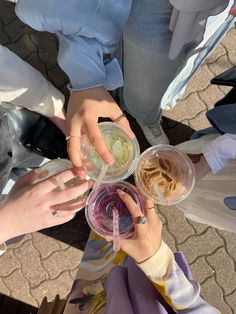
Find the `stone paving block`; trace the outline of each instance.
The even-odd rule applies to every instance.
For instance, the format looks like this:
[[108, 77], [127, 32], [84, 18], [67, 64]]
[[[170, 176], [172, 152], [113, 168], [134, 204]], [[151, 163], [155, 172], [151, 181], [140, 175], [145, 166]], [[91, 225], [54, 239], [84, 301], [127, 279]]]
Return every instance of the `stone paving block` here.
[[216, 251], [213, 255], [206, 257], [207, 260], [212, 267], [212, 268], [216, 270], [217, 268], [216, 276], [217, 282], [223, 289], [225, 293], [225, 294], [229, 294], [233, 292], [236, 287], [236, 277], [234, 263], [232, 259], [226, 252], [224, 248], [220, 248], [220, 249]]
[[0, 8], [1, 16], [4, 21], [5, 26], [6, 25], [12, 22], [16, 17], [16, 16], [14, 12], [14, 6], [13, 4], [6, 1], [0, 1]]
[[22, 274], [21, 270], [15, 270], [12, 274], [5, 278], [3, 280], [4, 283], [10, 291], [11, 293], [11, 297], [29, 304], [36, 306], [38, 305], [36, 301], [31, 295], [29, 289], [29, 285], [27, 281], [23, 275]]
[[37, 51], [37, 49], [35, 45], [33, 44], [28, 35], [24, 35], [24, 36], [20, 38], [17, 42], [12, 43], [8, 45], [8, 48], [14, 52], [20, 57], [24, 59], [26, 59], [33, 53]]
[[179, 244], [177, 247], [183, 251], [187, 259], [190, 263], [194, 261], [197, 257], [205, 255], [209, 255], [213, 253], [217, 248], [224, 245], [224, 243], [222, 239], [221, 239], [213, 228], [209, 228], [204, 234], [196, 236], [192, 236], [186, 240], [183, 244]]
[[56, 35], [45, 32], [36, 32], [35, 34], [31, 34], [31, 39], [34, 44], [38, 47], [38, 53], [41, 60], [46, 66], [48, 70], [55, 68], [57, 65], [57, 49], [58, 51], [57, 44], [57, 40]]
[[217, 60], [218, 61], [207, 65], [209, 70], [213, 73], [213, 76], [215, 76], [219, 74], [232, 67], [232, 64], [228, 59], [226, 55], [221, 57]]
[[206, 106], [204, 102], [202, 102], [201, 98], [200, 100], [197, 93], [193, 93], [183, 100], [177, 103], [173, 110], [171, 110], [165, 111], [165, 116], [168, 118], [173, 119], [176, 121], [181, 121], [187, 119], [191, 119], [195, 117], [198, 113], [204, 110], [206, 110]]
[[230, 295], [225, 297], [225, 298], [227, 302], [231, 307], [234, 311], [232, 312], [235, 313], [236, 313], [236, 289], [233, 294]]
[[183, 213], [181, 212], [173, 206], [174, 207], [168, 207], [162, 208], [162, 212], [166, 219], [168, 228], [170, 232], [174, 235], [178, 243], [184, 242], [184, 240], [190, 236], [195, 234], [194, 229], [189, 225], [184, 217]]
[[50, 279], [54, 279], [55, 278], [66, 269], [67, 270], [71, 270], [77, 268], [78, 268], [79, 265], [83, 254], [83, 252], [72, 247], [69, 247], [66, 251], [62, 251], [62, 250], [52, 253], [49, 257], [41, 261], [44, 267], [47, 271], [49, 273]]
[[230, 255], [234, 260], [235, 266], [236, 264], [236, 234], [221, 230], [218, 230], [218, 232], [224, 239], [226, 243], [226, 246], [227, 250]]
[[63, 87], [64, 85], [68, 83], [68, 79], [64, 72], [57, 66], [53, 69], [48, 71], [48, 75], [50, 79], [59, 89]]
[[188, 219], [187, 218], [188, 223], [195, 229], [195, 233], [198, 234], [200, 234], [206, 231], [206, 229], [210, 228], [209, 227], [209, 225], [198, 223], [192, 220]]
[[46, 258], [55, 251], [61, 250], [60, 249], [59, 241], [55, 241], [55, 239], [48, 237], [38, 232], [33, 234], [32, 235], [32, 242], [34, 246], [40, 255], [42, 259], [44, 259]]
[[4, 283], [2, 279], [0, 277], [0, 294], [6, 295], [10, 295], [10, 292], [6, 285]]
[[198, 95], [201, 100], [207, 105], [207, 109], [209, 110], [212, 109], [217, 101], [224, 97], [224, 95], [223, 93], [218, 86], [210, 84], [205, 90], [198, 92]]
[[33, 287], [39, 284], [43, 281], [47, 279], [48, 279], [48, 275], [44, 268], [42, 266], [39, 253], [34, 247], [31, 241], [27, 241], [29, 242], [26, 242], [20, 247], [14, 250], [15, 255], [18, 260], [21, 264], [21, 269], [22, 273], [29, 283], [30, 286]]
[[219, 88], [225, 96], [229, 91], [230, 89], [231, 91], [232, 87], [224, 86], [219, 86]]
[[167, 228], [165, 223], [165, 225], [163, 225], [162, 232], [162, 236], [164, 241], [166, 242], [173, 252], [176, 252], [177, 250], [175, 239], [173, 235], [171, 234], [170, 233]]
[[224, 298], [223, 300], [223, 295], [222, 291], [218, 285], [216, 283], [214, 279], [214, 277], [212, 277], [208, 279], [201, 285], [201, 293], [204, 299], [214, 306], [223, 314], [231, 314], [233, 313], [231, 309], [228, 304], [226, 304]]
[[12, 42], [14, 42], [18, 40], [24, 35], [30, 33], [32, 33], [32, 29], [25, 24], [21, 22], [18, 18], [15, 18], [10, 24], [6, 25], [4, 29], [5, 31], [11, 39]]
[[43, 62], [41, 62], [40, 57], [39, 59], [38, 52], [36, 51], [34, 52], [29, 56], [27, 56], [29, 57], [25, 60], [40, 72], [46, 77], [47, 75], [47, 70]]
[[194, 263], [190, 265], [190, 267], [194, 280], [196, 280], [201, 284], [205, 279], [210, 277], [214, 275], [214, 270], [208, 265], [204, 256], [198, 258]]
[[205, 111], [203, 111], [194, 118], [193, 119], [189, 119], [189, 124], [194, 130], [198, 130], [210, 127], [211, 126], [205, 115]]
[[207, 64], [204, 64], [197, 72], [193, 77], [188, 84], [185, 92], [182, 99], [184, 99], [188, 97], [191, 94], [198, 91], [203, 90], [210, 84], [210, 80], [211, 80], [213, 76], [211, 72], [209, 70], [207, 66]]
[[17, 259], [14, 255], [12, 250], [8, 250], [1, 256], [0, 261], [0, 277], [5, 277], [12, 273], [15, 270], [20, 268], [21, 266], [21, 265]]
[[9, 36], [5, 33], [4, 29], [4, 25], [2, 20], [0, 18], [0, 43], [1, 45], [5, 45], [9, 43], [10, 41], [10, 40]]
[[236, 39], [236, 29], [234, 28], [232, 28], [228, 33], [226, 37], [224, 39], [222, 43], [222, 44], [225, 48], [227, 51], [229, 60], [232, 64], [236, 64], [236, 47], [235, 43]]
[[218, 49], [214, 50], [212, 54], [206, 59], [205, 63], [208, 64], [213, 63], [218, 61], [218, 58], [224, 55], [226, 55], [227, 52], [226, 51], [225, 47], [221, 44], [216, 48]]
[[44, 297], [46, 296], [49, 301], [51, 301], [55, 298], [56, 294], [60, 296], [60, 298], [65, 298], [68, 294], [69, 293], [72, 286], [73, 281], [70, 276], [68, 271], [64, 271], [63, 273], [59, 275], [56, 279], [45, 281], [38, 286], [39, 287], [33, 288], [31, 289], [31, 293], [35, 300], [40, 304]]

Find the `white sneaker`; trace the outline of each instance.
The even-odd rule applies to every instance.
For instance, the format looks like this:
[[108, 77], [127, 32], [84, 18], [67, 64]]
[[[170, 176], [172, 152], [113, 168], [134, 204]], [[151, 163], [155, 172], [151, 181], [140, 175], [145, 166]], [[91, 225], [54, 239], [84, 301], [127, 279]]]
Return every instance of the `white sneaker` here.
[[146, 126], [140, 122], [137, 121], [141, 128], [147, 140], [152, 146], [160, 144], [169, 144], [169, 140], [164, 131], [159, 121], [156, 125], [149, 127], [151, 126]]

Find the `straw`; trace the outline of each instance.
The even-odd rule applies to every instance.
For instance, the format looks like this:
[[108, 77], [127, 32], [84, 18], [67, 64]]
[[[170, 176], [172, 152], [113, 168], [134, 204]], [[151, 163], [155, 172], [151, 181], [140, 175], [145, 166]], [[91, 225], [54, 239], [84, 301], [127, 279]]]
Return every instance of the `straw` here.
[[57, 175], [55, 178], [57, 182], [59, 189], [62, 191], [66, 189], [65, 183], [63, 181], [60, 175]]
[[120, 241], [119, 224], [119, 213], [117, 208], [113, 208], [113, 250], [114, 252], [118, 252], [120, 249]]
[[105, 176], [109, 166], [107, 164], [103, 163], [103, 165], [99, 174], [95, 183], [93, 187], [93, 190], [99, 187], [99, 186], [103, 180]]

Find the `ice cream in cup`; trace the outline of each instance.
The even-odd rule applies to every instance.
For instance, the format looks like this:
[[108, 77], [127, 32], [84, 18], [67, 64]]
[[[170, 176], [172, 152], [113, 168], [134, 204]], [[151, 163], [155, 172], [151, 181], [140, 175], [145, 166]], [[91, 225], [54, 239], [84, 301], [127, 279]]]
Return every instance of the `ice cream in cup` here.
[[136, 185], [143, 195], [153, 199], [156, 204], [165, 205], [173, 205], [182, 201], [190, 194], [194, 186], [195, 180], [195, 170], [191, 161], [187, 155], [171, 145], [157, 145], [146, 150], [141, 154], [135, 173], [135, 179]]
[[[113, 183], [118, 182], [124, 180], [131, 175], [134, 171], [137, 165], [138, 159], [140, 155], [140, 150], [138, 142], [134, 134], [130, 130], [126, 130], [124, 127], [112, 122], [103, 122], [98, 124], [101, 131], [106, 145], [113, 157], [114, 161], [113, 165], [109, 166], [104, 177], [103, 178], [102, 183]], [[83, 136], [81, 142], [81, 160], [87, 174], [91, 179], [96, 180], [100, 173], [104, 163], [102, 159], [96, 151], [90, 142], [87, 136]]]

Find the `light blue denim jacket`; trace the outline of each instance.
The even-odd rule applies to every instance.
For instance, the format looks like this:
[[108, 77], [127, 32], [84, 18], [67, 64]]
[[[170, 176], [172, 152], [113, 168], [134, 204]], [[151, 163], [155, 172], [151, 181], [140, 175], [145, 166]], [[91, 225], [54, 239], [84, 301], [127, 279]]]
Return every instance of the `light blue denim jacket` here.
[[16, 7], [16, 13], [21, 20], [35, 29], [39, 31], [46, 31], [57, 34], [59, 41], [59, 46], [58, 63], [68, 76], [70, 80], [69, 88], [73, 90], [81, 90], [98, 86], [105, 86], [108, 90], [112, 90], [123, 85], [123, 79], [122, 72], [117, 59], [111, 57], [107, 62], [103, 60], [104, 54], [113, 54], [115, 47], [121, 36], [129, 16], [132, 0], [67, 0], [67, 5], [64, 5], [64, 0], [21, 0]]

